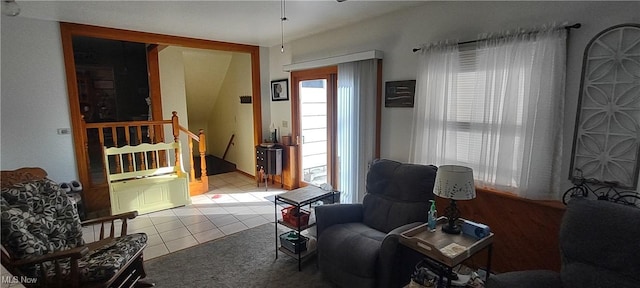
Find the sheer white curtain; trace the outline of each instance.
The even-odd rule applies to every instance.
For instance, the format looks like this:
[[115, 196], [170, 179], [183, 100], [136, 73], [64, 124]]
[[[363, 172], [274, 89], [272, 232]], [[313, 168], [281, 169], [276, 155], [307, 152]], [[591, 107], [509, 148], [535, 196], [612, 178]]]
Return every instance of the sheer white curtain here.
[[457, 80], [459, 68], [459, 53], [457, 44], [441, 43], [422, 48], [419, 55], [412, 129], [412, 136], [410, 152], [410, 162], [428, 164], [454, 164], [447, 162], [446, 153], [455, 153], [455, 149], [447, 149], [446, 145], [455, 145], [456, 140], [449, 131], [448, 122], [450, 113], [456, 114], [457, 109], [449, 106], [457, 104]]
[[337, 126], [337, 145], [339, 189], [341, 193], [341, 203], [356, 203], [361, 202], [364, 196], [366, 175], [369, 165], [375, 156], [376, 130], [376, 80], [377, 62], [374, 59], [338, 64]]
[[555, 198], [560, 189], [560, 178], [561, 154], [566, 63], [566, 30], [551, 27], [538, 33], [527, 33], [497, 37], [478, 43], [478, 70], [485, 73], [478, 73], [476, 91], [482, 94], [476, 100], [473, 119], [480, 119], [487, 124], [482, 126], [481, 151], [476, 175], [477, 179], [491, 187], [511, 191], [526, 198], [537, 199], [550, 199]]
[[[433, 138], [434, 133], [439, 136], [432, 141], [415, 142], [424, 152], [415, 155], [411, 160], [416, 162], [442, 164], [457, 164], [472, 167], [478, 186], [512, 192], [523, 197], [533, 199], [556, 199], [559, 192], [563, 117], [566, 44], [566, 30], [550, 27], [537, 33], [522, 33], [498, 35], [479, 42], [477, 48], [460, 51], [457, 75], [454, 80], [446, 80], [444, 87], [454, 86], [454, 92], [443, 93], [429, 86], [434, 84], [421, 79], [422, 75], [418, 72], [417, 96], [424, 97], [430, 102], [426, 104], [428, 111], [427, 120], [439, 124], [421, 124], [427, 126], [420, 131], [420, 111], [416, 108], [414, 120], [417, 132], [422, 132], [424, 138]], [[431, 114], [434, 108], [428, 105], [434, 105], [440, 109], [437, 114]], [[439, 62], [427, 59], [426, 65]]]

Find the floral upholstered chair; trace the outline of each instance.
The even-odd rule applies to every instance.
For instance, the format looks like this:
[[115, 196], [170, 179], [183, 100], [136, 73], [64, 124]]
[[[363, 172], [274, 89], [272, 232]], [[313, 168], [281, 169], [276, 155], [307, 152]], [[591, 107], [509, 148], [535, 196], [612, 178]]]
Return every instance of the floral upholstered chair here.
[[[138, 213], [134, 212], [91, 220], [81, 223], [77, 212], [66, 193], [53, 181], [46, 178], [46, 172], [39, 168], [25, 168], [13, 171], [2, 171], [2, 188], [0, 192], [1, 221], [2, 265], [11, 273], [19, 278], [24, 286], [31, 287], [108, 287], [153, 286], [137, 280], [146, 277], [143, 266], [142, 250], [146, 247], [147, 237], [145, 233], [127, 234], [127, 220], [135, 218]], [[100, 240], [88, 244], [84, 242], [82, 235], [82, 226], [100, 224]], [[115, 227], [119, 222], [123, 223], [120, 236], [116, 237]], [[110, 223], [110, 233], [105, 235], [105, 223]]]

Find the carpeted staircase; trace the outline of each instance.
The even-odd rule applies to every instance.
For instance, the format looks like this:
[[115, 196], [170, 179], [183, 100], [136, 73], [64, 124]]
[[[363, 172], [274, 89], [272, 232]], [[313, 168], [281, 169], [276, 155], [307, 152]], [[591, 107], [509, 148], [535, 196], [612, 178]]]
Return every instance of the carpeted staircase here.
[[[232, 163], [212, 155], [206, 155], [205, 159], [207, 167], [207, 174], [208, 176], [236, 171], [236, 165]], [[200, 160], [200, 156], [194, 156], [193, 160], [194, 162], [195, 177], [198, 178], [201, 176]]]

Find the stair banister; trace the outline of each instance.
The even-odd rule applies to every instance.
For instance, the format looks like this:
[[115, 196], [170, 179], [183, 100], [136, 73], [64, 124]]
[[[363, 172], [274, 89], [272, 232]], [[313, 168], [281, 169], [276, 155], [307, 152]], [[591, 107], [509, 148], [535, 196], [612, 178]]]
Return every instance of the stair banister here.
[[200, 164], [201, 170], [201, 175], [205, 176], [206, 178], [207, 172], [206, 161], [205, 157], [206, 147], [206, 141], [204, 131], [203, 129], [199, 129], [199, 140], [200, 138], [199, 145], [199, 149], [201, 165]]
[[[189, 139], [189, 155], [193, 156], [193, 141], [198, 142], [199, 153], [200, 157], [201, 176], [199, 180], [195, 178], [195, 170], [193, 160], [190, 163], [191, 172], [190, 177], [190, 185], [192, 185], [192, 191], [199, 191], [197, 192], [192, 192], [192, 196], [193, 195], [204, 193], [208, 191], [208, 181], [206, 163], [205, 154], [206, 156], [206, 143], [204, 131], [203, 129], [199, 129], [198, 136], [184, 127], [178, 124], [178, 130], [185, 133]], [[200, 183], [197, 187], [196, 183]]]
[[[178, 141], [181, 133], [186, 134], [189, 140], [190, 151], [190, 157], [194, 156], [192, 148], [194, 140], [199, 142], [199, 152], [201, 159], [201, 172], [206, 177], [195, 178], [195, 171], [193, 167], [193, 160], [190, 161], [191, 167], [189, 189], [192, 196], [208, 192], [208, 183], [206, 163], [205, 159], [206, 147], [204, 130], [199, 128], [198, 135], [180, 126], [177, 112], [173, 111], [170, 120], [143, 120], [112, 122], [95, 122], [87, 123], [83, 114], [81, 119], [82, 137], [80, 145], [83, 160], [78, 163], [79, 177], [86, 191], [96, 191], [92, 195], [97, 195], [89, 200], [102, 209], [97, 203], [102, 203], [108, 195], [106, 183], [106, 173], [102, 157], [96, 157], [101, 165], [103, 180], [93, 177], [90, 170], [92, 165], [91, 154], [90, 147], [94, 148], [111, 147], [119, 147], [125, 145], [138, 145], [144, 142], [154, 143], [171, 141], [169, 137], [165, 138], [163, 126], [170, 125], [173, 136], [173, 141]], [[147, 155], [141, 153], [120, 159], [112, 159], [117, 162], [116, 168], [132, 170], [133, 166], [140, 162], [138, 158], [148, 157]], [[145, 167], [141, 169], [165, 167], [170, 157], [162, 151], [157, 155], [150, 155], [152, 158], [150, 162], [152, 167]], [[90, 132], [93, 138], [90, 144]], [[175, 160], [179, 159], [180, 155], [176, 155]], [[175, 162], [174, 166], [183, 164]]]

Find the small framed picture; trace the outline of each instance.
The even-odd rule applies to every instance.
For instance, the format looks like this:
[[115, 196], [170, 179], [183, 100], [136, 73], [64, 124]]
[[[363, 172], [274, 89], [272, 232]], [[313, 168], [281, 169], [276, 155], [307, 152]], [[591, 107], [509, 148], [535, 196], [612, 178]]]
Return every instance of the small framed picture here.
[[272, 101], [285, 101], [289, 100], [288, 81], [288, 79], [283, 79], [281, 80], [277, 80], [271, 81], [271, 97]]
[[414, 107], [415, 90], [416, 80], [407, 80], [403, 81], [392, 81], [386, 82], [385, 92], [385, 107]]

